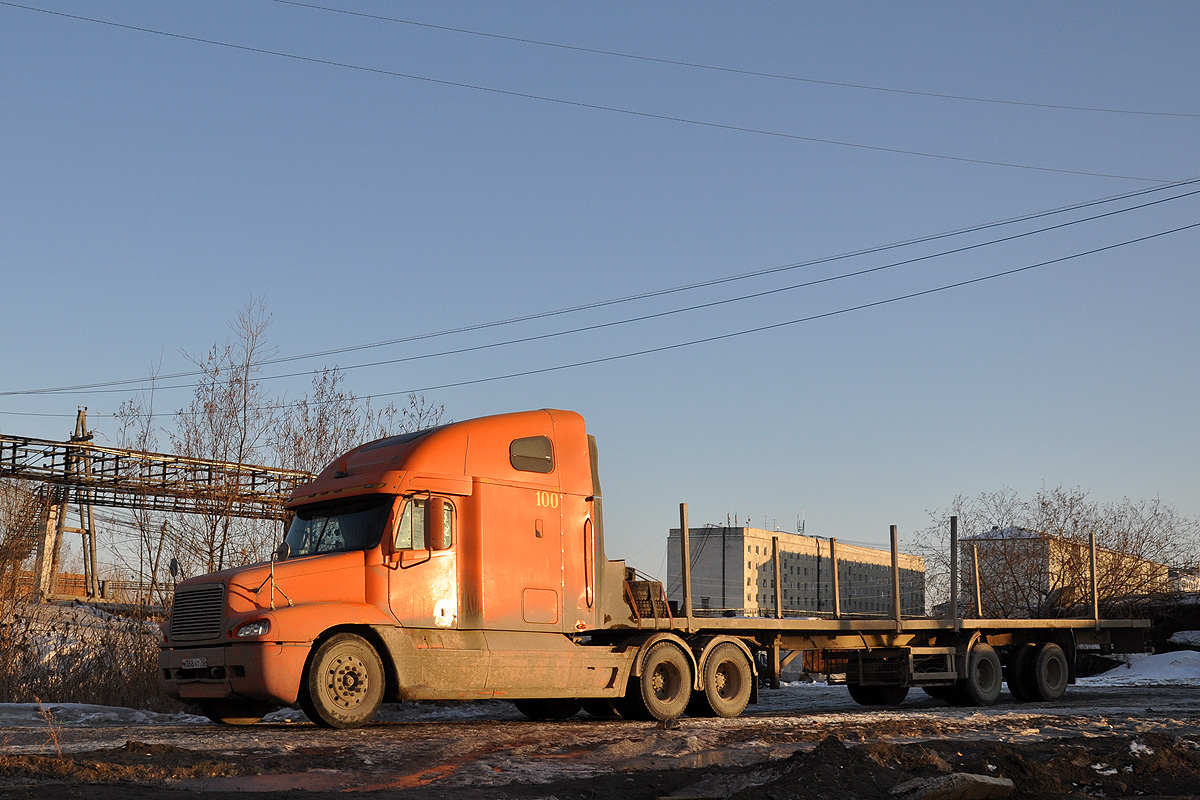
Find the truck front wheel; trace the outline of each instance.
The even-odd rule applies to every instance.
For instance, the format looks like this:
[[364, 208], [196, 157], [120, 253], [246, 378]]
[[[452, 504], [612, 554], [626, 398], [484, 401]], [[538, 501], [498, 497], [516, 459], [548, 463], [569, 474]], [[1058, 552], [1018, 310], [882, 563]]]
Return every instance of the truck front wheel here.
[[359, 636], [348, 633], [338, 633], [322, 643], [313, 655], [306, 673], [299, 699], [302, 710], [317, 726], [332, 728], [351, 728], [363, 726], [374, 716], [383, 698], [385, 681], [382, 663], [374, 648]]

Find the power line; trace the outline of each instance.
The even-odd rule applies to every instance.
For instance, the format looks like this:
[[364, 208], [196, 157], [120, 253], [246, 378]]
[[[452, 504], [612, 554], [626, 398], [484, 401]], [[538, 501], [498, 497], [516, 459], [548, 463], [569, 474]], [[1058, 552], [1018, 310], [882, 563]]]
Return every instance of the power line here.
[[492, 382], [559, 371], [659, 353], [725, 340], [864, 310], [934, 294], [1036, 269], [1146, 241], [1199, 227], [1199, 222], [1058, 258], [902, 295], [791, 320], [662, 346], [542, 368], [430, 386], [376, 394], [370, 397], [382, 398]]
[[[263, 360], [256, 366], [265, 366], [388, 346], [557, 316], [734, 282], [911, 246], [1083, 209], [1182, 187], [1200, 182], [1200, 178], [1191, 178], [1155, 187], [1135, 190], [1120, 194], [939, 233], [798, 262], [646, 292], [494, 321], [376, 342]], [[146, 378], [126, 379], [25, 390], [0, 391], [0, 397], [7, 396], [68, 393], [78, 390], [105, 389], [109, 387], [152, 384], [152, 388], [179, 388], [158, 386], [156, 382], [196, 376], [202, 374], [199, 369]], [[958, 251], [950, 250], [926, 258]], [[1186, 195], [1180, 195], [1167, 199], [1177, 199]], [[1135, 206], [1121, 211], [1145, 207]], [[376, 363], [394, 363], [389, 360]]]
[[[1041, 268], [1147, 241], [1200, 227], [1199, 222], [1056, 258], [935, 287], [799, 318], [690, 340], [682, 342], [540, 368], [428, 386], [374, 394], [366, 399], [377, 399], [494, 382], [613, 362], [716, 342], [834, 317], [931, 295]], [[298, 403], [280, 403], [270, 407], [280, 409], [295, 407]]]
[[820, 79], [663, 58], [506, 35], [334, 8], [292, 0], [271, 0], [277, 3], [333, 13], [442, 31], [604, 56], [739, 75], [877, 92], [1000, 105], [1097, 113], [1184, 118], [1200, 118], [1200, 113], [1154, 111], [1032, 102], [953, 94]]
[[[773, 288], [729, 298], [724, 298], [697, 304], [569, 329], [435, 352], [375, 361], [338, 368], [343, 371], [395, 364], [468, 353], [593, 331], [715, 307], [861, 276], [1004, 243], [1173, 201], [1200, 194], [1200, 188], [1185, 193], [1095, 215], [981, 242], [889, 263]], [[261, 377], [257, 380], [271, 380], [297, 377], [310, 374], [310, 370]], [[123, 392], [127, 389], [109, 388], [89, 390], [93, 394]], [[154, 387], [160, 389], [190, 388], [188, 383]], [[79, 389], [60, 393], [85, 393]]]
[[644, 118], [767, 137], [948, 161], [954, 162], [1058, 174], [1160, 183], [1166, 179], [1041, 166], [996, 160], [952, 155], [824, 138], [708, 121], [517, 91], [389, 70], [227, 42], [44, 9], [0, 0], [0, 5], [101, 25], [248, 52], [393, 77], [535, 101]]

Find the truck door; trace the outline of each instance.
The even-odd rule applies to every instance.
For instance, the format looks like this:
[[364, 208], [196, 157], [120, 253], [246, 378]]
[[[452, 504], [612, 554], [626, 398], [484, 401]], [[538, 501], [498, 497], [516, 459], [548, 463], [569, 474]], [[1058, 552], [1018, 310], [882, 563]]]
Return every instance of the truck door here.
[[419, 495], [403, 499], [404, 505], [395, 532], [390, 556], [389, 601], [392, 612], [400, 623], [408, 628], [453, 629], [458, 628], [457, 529], [457, 514], [455, 504], [448, 498]]

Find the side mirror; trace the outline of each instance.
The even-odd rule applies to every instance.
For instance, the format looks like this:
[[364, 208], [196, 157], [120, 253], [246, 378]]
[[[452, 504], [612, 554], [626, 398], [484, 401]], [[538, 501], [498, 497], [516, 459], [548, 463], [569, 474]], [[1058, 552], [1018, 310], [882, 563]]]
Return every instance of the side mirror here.
[[173, 579], [178, 578], [180, 571], [180, 566], [176, 557], [172, 557], [169, 563], [169, 572]]
[[450, 538], [450, 533], [445, 524], [445, 511], [446, 507], [444, 499], [437, 497], [431, 497], [427, 504], [425, 516], [425, 539], [430, 550], [439, 551], [448, 549], [451, 545]]
[[273, 561], [285, 561], [290, 557], [291, 549], [290, 545], [285, 539], [273, 553]]

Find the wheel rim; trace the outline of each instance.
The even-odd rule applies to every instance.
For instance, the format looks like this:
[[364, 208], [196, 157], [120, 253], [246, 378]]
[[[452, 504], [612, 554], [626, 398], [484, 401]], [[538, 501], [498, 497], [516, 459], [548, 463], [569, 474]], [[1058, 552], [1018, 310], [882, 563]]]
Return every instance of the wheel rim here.
[[670, 664], [663, 663], [657, 666], [653, 673], [651, 687], [654, 694], [660, 701], [669, 702], [678, 696], [681, 683], [678, 673]]
[[717, 669], [714, 682], [714, 687], [718, 696], [723, 700], [730, 701], [738, 697], [741, 691], [740, 672], [735, 665], [725, 661]]
[[1053, 692], [1066, 685], [1066, 675], [1065, 664], [1063, 660], [1056, 657], [1051, 657], [1046, 659], [1043, 670], [1043, 679], [1047, 689]]
[[346, 709], [354, 708], [362, 704], [367, 697], [370, 688], [367, 668], [363, 661], [351, 655], [342, 655], [332, 659], [327, 674], [326, 688], [330, 699], [341, 708]]
[[998, 676], [994, 667], [994, 663], [987, 659], [981, 658], [976, 663], [975, 673], [974, 677], [977, 686], [985, 692], [990, 692], [997, 684]]

